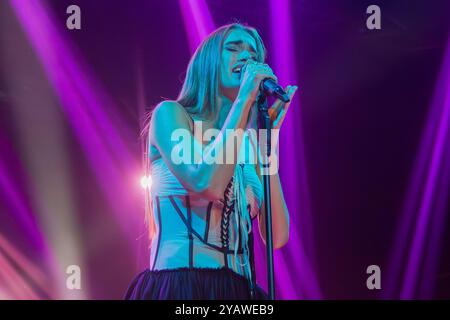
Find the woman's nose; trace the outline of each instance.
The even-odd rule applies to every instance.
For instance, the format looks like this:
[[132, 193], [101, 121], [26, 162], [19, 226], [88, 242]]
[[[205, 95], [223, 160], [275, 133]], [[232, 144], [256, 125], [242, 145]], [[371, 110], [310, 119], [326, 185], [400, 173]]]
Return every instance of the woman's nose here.
[[248, 60], [252, 58], [252, 57], [251, 53], [247, 50], [243, 50], [243, 52], [242, 50], [239, 56], [239, 60], [242, 61], [246, 62]]

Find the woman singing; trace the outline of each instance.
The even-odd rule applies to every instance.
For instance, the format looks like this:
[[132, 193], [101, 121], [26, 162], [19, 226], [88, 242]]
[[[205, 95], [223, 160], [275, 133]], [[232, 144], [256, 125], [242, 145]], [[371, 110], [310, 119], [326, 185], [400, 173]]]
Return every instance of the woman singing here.
[[[261, 159], [255, 135], [251, 135], [247, 129], [256, 129], [256, 100], [259, 94], [260, 82], [266, 78], [277, 79], [270, 67], [265, 63], [265, 48], [260, 37], [254, 28], [235, 23], [221, 27], [208, 36], [199, 46], [190, 61], [182, 89], [176, 101], [162, 101], [153, 111], [145, 132], [147, 139], [147, 169], [151, 175], [153, 183], [148, 195], [148, 219], [151, 243], [150, 266], [132, 281], [125, 296], [126, 299], [264, 299], [268, 296], [256, 285], [253, 257], [252, 220], [258, 216], [259, 232], [265, 242], [265, 224], [260, 161], [248, 161], [252, 159]], [[270, 174], [274, 248], [280, 248], [289, 240], [289, 217], [278, 174]], [[289, 105], [277, 100], [270, 108], [273, 129], [280, 129]], [[175, 161], [174, 156], [180, 148], [180, 140], [173, 138], [173, 132], [186, 133], [192, 143], [184, 141], [187, 146], [182, 157], [187, 156], [192, 161]], [[210, 129], [217, 129], [215, 138], [205, 139], [199, 128], [204, 132]], [[287, 86], [286, 93], [292, 99], [297, 87]], [[228, 159], [225, 161], [194, 161], [208, 158]], [[245, 133], [241, 135], [232, 134], [239, 131]]]

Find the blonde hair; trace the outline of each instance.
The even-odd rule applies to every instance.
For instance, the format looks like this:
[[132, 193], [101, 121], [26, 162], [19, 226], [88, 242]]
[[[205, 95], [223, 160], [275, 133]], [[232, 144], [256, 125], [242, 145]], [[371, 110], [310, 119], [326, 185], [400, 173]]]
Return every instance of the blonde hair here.
[[[266, 57], [266, 50], [262, 40], [255, 28], [239, 23], [233, 23], [220, 27], [207, 36], [198, 47], [190, 59], [182, 88], [176, 100], [191, 115], [203, 120], [213, 120], [218, 115], [217, 108], [219, 93], [220, 67], [223, 44], [230, 32], [234, 30], [243, 30], [249, 33], [254, 39], [256, 43], [256, 60], [259, 62], [264, 62]], [[144, 163], [146, 176], [150, 176], [151, 166], [149, 155], [150, 146], [148, 137], [151, 114], [151, 110], [144, 120], [144, 126], [142, 133], [145, 142]], [[150, 191], [147, 187], [145, 197], [146, 222], [148, 226], [149, 236], [150, 242], [156, 231], [152, 210], [152, 204]]]

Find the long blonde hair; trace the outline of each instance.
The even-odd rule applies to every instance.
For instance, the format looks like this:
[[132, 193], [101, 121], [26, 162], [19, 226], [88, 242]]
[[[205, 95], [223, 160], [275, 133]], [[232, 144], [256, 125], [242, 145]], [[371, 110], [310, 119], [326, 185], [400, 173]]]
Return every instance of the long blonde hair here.
[[[198, 47], [190, 59], [182, 88], [176, 100], [191, 115], [199, 119], [206, 120], [214, 120], [218, 114], [217, 105], [219, 94], [220, 67], [223, 44], [229, 33], [233, 30], [239, 29], [248, 32], [254, 39], [256, 43], [256, 60], [259, 62], [264, 62], [266, 57], [266, 50], [262, 40], [255, 28], [239, 23], [233, 23], [220, 27], [207, 36]], [[142, 133], [145, 148], [144, 157], [145, 174], [148, 177], [151, 171], [151, 165], [149, 157], [149, 130], [151, 115], [151, 110], [145, 117]], [[148, 226], [150, 242], [156, 232], [156, 228], [153, 217], [151, 196], [149, 188], [146, 188], [145, 200], [146, 220]]]

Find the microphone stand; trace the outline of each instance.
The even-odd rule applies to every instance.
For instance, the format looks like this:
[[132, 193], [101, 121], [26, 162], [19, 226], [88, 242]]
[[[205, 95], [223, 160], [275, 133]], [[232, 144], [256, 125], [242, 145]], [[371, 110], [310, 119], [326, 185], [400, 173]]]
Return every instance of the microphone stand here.
[[265, 219], [266, 241], [267, 269], [268, 275], [268, 282], [269, 300], [275, 300], [274, 276], [273, 245], [272, 222], [270, 181], [269, 168], [270, 167], [269, 158], [271, 154], [271, 129], [270, 117], [268, 113], [268, 108], [267, 97], [262, 91], [257, 99], [258, 115], [259, 124], [258, 125], [259, 129], [266, 129], [267, 135], [264, 144], [259, 143], [262, 147], [262, 155], [263, 159], [262, 168], [263, 183], [264, 189]]

